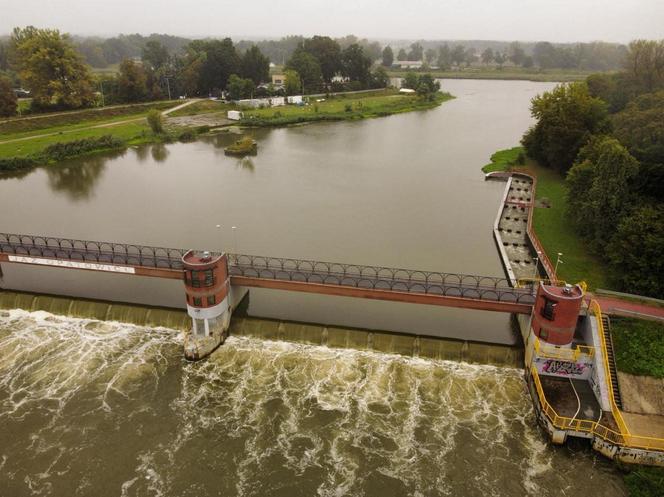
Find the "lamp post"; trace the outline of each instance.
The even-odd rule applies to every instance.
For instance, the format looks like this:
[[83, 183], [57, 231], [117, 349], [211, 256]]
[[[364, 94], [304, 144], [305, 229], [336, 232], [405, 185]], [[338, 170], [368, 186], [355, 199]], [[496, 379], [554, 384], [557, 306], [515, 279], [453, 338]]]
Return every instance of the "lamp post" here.
[[564, 263], [561, 259], [561, 256], [564, 254], [560, 252], [557, 253], [557, 257], [556, 264], [554, 270], [554, 275], [556, 278], [557, 280], [557, 269], [559, 264], [563, 264]]
[[237, 227], [232, 225], [231, 230], [232, 228], [234, 247], [234, 251], [236, 259], [237, 260], [238, 249], [237, 238]]
[[533, 278], [536, 280], [538, 279], [538, 266], [540, 259], [541, 255], [541, 251], [537, 251], [537, 256], [535, 257], [534, 258], [535, 265]]
[[[222, 226], [219, 223], [218, 225], [217, 223], [216, 228], [220, 233], [220, 237], [219, 235], [220, 240], [223, 240], [223, 235], [221, 235]], [[224, 252], [223, 243], [223, 241], [220, 245], [221, 250], [222, 254]]]

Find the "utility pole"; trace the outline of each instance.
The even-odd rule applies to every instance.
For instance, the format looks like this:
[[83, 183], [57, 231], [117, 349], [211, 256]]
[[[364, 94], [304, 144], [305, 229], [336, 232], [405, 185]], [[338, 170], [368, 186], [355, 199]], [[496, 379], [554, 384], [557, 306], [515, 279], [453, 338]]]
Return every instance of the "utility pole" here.
[[103, 89], [103, 83], [101, 79], [100, 78], [99, 82], [101, 97], [102, 102], [101, 103], [103, 108], [105, 105], [105, 101]]
[[166, 79], [167, 84], [168, 96], [169, 100], [171, 100], [171, 93], [169, 81], [169, 77], [164, 78]]

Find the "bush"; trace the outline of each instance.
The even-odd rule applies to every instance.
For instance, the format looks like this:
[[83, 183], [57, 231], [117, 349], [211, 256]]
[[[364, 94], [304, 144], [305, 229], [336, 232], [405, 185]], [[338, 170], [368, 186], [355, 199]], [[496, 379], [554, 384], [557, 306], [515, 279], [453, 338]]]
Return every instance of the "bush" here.
[[147, 116], [147, 120], [149, 125], [151, 129], [154, 134], [159, 134], [163, 133], [164, 129], [164, 118], [161, 112], [155, 109], [153, 109], [148, 112]]
[[97, 150], [120, 148], [125, 145], [123, 141], [111, 135], [105, 135], [97, 138], [88, 138], [66, 142], [55, 143], [46, 147], [41, 154], [44, 159], [58, 161]]
[[36, 164], [36, 159], [29, 157], [11, 157], [9, 158], [0, 158], [0, 172], [11, 172], [23, 170], [33, 168]]
[[346, 103], [344, 107], [345, 112], [352, 112], [353, 108], [351, 103]]

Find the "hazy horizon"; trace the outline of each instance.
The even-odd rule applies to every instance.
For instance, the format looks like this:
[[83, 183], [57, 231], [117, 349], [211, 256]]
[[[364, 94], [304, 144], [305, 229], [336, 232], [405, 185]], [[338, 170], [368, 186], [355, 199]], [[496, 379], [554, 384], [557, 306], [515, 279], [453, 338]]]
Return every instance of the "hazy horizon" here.
[[237, 8], [235, 3], [220, 1], [201, 0], [194, 6], [173, 2], [142, 1], [137, 11], [135, 1], [118, 0], [112, 4], [95, 0], [26, 0], [9, 6], [7, 0], [2, 0], [4, 14], [0, 22], [0, 34], [7, 35], [16, 26], [32, 25], [59, 29], [72, 35], [109, 37], [121, 34], [142, 34], [161, 33], [192, 38], [229, 36], [235, 39], [276, 39], [290, 35], [310, 36], [316, 34], [338, 37], [350, 34], [377, 40], [432, 40], [549, 41], [559, 43], [598, 41], [625, 43], [637, 38], [664, 39], [664, 3], [659, 0], [620, 1], [607, 4], [599, 0], [558, 0], [554, 8], [549, 0], [499, 0], [489, 3], [479, 0], [450, 0], [444, 4], [431, 0], [419, 0], [407, 3], [390, 0], [366, 0], [360, 5], [355, 2], [337, 2], [330, 8], [330, 2], [311, 0], [301, 7], [296, 0], [274, 2], [255, 0], [250, 8]]

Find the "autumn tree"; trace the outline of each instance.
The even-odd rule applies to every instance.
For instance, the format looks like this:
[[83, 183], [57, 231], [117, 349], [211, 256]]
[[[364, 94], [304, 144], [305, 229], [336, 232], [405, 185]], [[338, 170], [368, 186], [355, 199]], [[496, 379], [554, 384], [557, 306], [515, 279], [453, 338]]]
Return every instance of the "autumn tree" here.
[[91, 75], [81, 56], [74, 48], [68, 36], [61, 34], [58, 30], [46, 29], [38, 29], [30, 26], [23, 29], [15, 28], [11, 37], [11, 50], [14, 66], [18, 69], [21, 79], [30, 90], [33, 98], [33, 106], [37, 108], [77, 108], [91, 105], [94, 101], [93, 83]]
[[17, 98], [12, 88], [11, 81], [5, 77], [0, 77], [0, 116], [7, 117], [15, 115], [17, 110]]
[[119, 102], [128, 103], [138, 102], [146, 100], [148, 95], [147, 78], [145, 71], [141, 65], [136, 63], [130, 59], [126, 59], [120, 64], [117, 82], [117, 89]]

